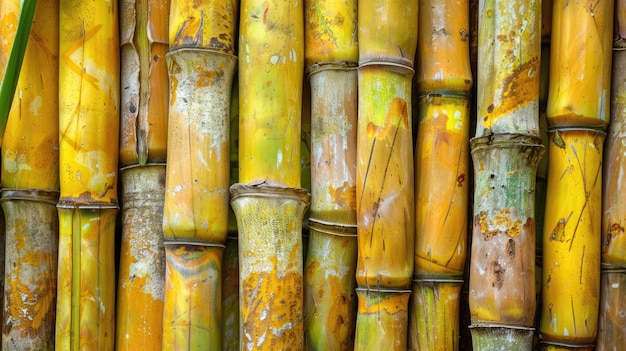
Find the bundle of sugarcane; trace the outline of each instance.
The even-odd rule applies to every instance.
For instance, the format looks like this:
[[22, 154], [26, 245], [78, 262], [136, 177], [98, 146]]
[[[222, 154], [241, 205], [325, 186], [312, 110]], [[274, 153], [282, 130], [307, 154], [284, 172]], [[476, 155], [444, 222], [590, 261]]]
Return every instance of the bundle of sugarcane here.
[[304, 278], [305, 335], [307, 350], [353, 350], [356, 315], [355, 275], [357, 246], [356, 229], [356, 148], [357, 108], [357, 76], [358, 48], [356, 40], [357, 22], [357, 1], [305, 0], [305, 62], [310, 82], [311, 114], [311, 202], [309, 222], [309, 239]]
[[239, 45], [240, 58], [239, 71], [240, 122], [239, 127], [239, 182], [231, 187], [231, 204], [236, 215], [239, 234], [240, 300], [240, 347], [248, 350], [267, 349], [300, 350], [303, 346], [303, 269], [302, 226], [304, 213], [308, 205], [309, 193], [301, 187], [301, 116], [304, 58], [303, 10], [302, 3], [283, 0], [272, 2], [257, 0], [243, 0], [241, 6]]
[[413, 64], [417, 43], [418, 1], [369, 0], [358, 2], [359, 67], [358, 72], [358, 115], [356, 171], [357, 187], [356, 195], [358, 248], [356, 275], [358, 304], [355, 343], [355, 350], [405, 350], [408, 338], [408, 307], [414, 262], [414, 186], [412, 130], [412, 88]]
[[615, 28], [616, 32], [614, 40], [612, 65], [611, 108], [611, 118], [606, 139], [603, 175], [601, 251], [601, 269], [598, 332], [596, 350], [616, 350], [621, 348], [626, 334], [626, 317], [623, 312], [626, 308], [626, 235], [623, 230], [626, 223], [626, 191], [621, 187], [626, 165], [626, 51], [623, 46], [623, 36], [626, 29], [626, 1], [617, 0], [615, 10]]
[[539, 130], [539, 81], [541, 33], [541, 5], [539, 1], [512, 1], [505, 4], [490, 0], [481, 0], [479, 4], [477, 121], [476, 136], [471, 142], [475, 179], [469, 301], [472, 325], [471, 329], [474, 349], [489, 350], [528, 350], [532, 349], [534, 319], [536, 303], [535, 286], [535, 189], [537, 166], [543, 151]]
[[416, 230], [414, 274], [410, 324], [410, 348], [416, 350], [458, 350], [459, 324], [459, 306], [466, 256], [469, 146], [469, 114], [472, 79], [469, 57], [469, 1], [439, 1], [421, 0], [419, 4], [419, 20], [417, 58], [418, 63], [417, 78], [419, 101], [419, 120], [415, 158], [415, 182]]
[[542, 300], [540, 330], [541, 341], [547, 349], [592, 349], [597, 333], [600, 286], [600, 251], [602, 171], [603, 142], [609, 117], [609, 95], [611, 80], [611, 59], [613, 16], [613, 1], [594, 2], [590, 1], [577, 2], [555, 1], [553, 8], [549, 92], [547, 114], [549, 129], [549, 151], [548, 180], [543, 236], [543, 259]]
[[168, 33], [169, 1], [144, 1], [126, 0], [121, 2], [120, 15], [121, 92], [120, 175], [122, 194], [122, 210], [121, 241], [116, 321], [116, 350], [127, 350], [138, 347], [143, 350], [160, 350], [162, 345], [165, 261], [162, 227], [167, 129], [168, 95], [167, 83], [168, 75], [165, 57], [168, 49]]
[[192, 2], [172, 0], [170, 10], [169, 43], [168, 63], [170, 87], [167, 156], [167, 170], [163, 220], [164, 242], [166, 253], [166, 270], [163, 342], [163, 349], [192, 349], [197, 348], [222, 349], [221, 309], [221, 268], [223, 251], [228, 229], [229, 146], [230, 96], [237, 59], [234, 55], [234, 39], [237, 21], [238, 5], [237, 1], [223, 1], [208, 0]]
[[[58, 112], [58, 49], [59, 29], [58, 16], [48, 15], [59, 11], [59, 1], [41, 1], [36, 7], [34, 21], [26, 50], [17, 89], [2, 141], [2, 160], [1, 177], [3, 181], [2, 204], [6, 219], [6, 255], [7, 269], [5, 277], [3, 327], [3, 350], [54, 350], [54, 344], [57, 268], [58, 217], [56, 206], [59, 197]], [[2, 5], [2, 10], [6, 9], [6, 0]]]
[[119, 46], [117, 2], [97, 1], [61, 0], [59, 14], [60, 39], [59, 52], [59, 145], [60, 171], [58, 285], [56, 324], [56, 350], [112, 350], [114, 346], [115, 285], [115, 234], [117, 206], [117, 177], [119, 136]]

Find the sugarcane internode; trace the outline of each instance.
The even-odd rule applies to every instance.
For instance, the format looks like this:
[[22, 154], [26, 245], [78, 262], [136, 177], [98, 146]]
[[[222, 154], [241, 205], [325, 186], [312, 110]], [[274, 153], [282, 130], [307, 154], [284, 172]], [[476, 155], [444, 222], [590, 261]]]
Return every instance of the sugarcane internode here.
[[535, 292], [535, 249], [534, 196], [537, 165], [543, 153], [543, 147], [540, 138], [532, 135], [516, 134], [495, 134], [472, 139], [471, 144], [476, 183], [474, 200], [469, 303], [472, 323], [471, 327], [473, 344], [481, 349], [530, 350], [532, 343], [536, 299]]
[[310, 195], [305, 189], [263, 184], [255, 185], [236, 184], [231, 187], [231, 203], [236, 216], [239, 230], [240, 308], [240, 339], [241, 347], [250, 350], [262, 350], [268, 348], [286, 350], [301, 350], [304, 344], [303, 295], [302, 219], [309, 204]]

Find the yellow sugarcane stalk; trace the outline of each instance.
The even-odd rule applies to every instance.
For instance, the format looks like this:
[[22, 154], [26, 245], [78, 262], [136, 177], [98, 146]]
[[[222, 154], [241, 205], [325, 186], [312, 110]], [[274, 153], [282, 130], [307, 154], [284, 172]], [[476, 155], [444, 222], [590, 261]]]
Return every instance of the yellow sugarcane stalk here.
[[543, 278], [541, 324], [541, 335], [543, 342], [549, 344], [554, 343], [576, 345], [591, 345], [595, 340], [597, 329], [600, 277], [600, 234], [602, 175], [602, 152], [604, 132], [574, 128], [573, 130], [557, 130], [550, 133], [548, 184], [543, 242]]
[[380, 349], [384, 339], [374, 335], [393, 337], [394, 342], [386, 349], [406, 350], [408, 335], [408, 299], [413, 271], [414, 237], [414, 177], [413, 166], [411, 82], [413, 75], [413, 64], [417, 43], [417, 26], [401, 27], [401, 23], [417, 23], [418, 11], [418, 1], [397, 1], [371, 0], [358, 3], [359, 68], [358, 73], [358, 110], [356, 187], [358, 251], [356, 274], [358, 300], [355, 350]]
[[419, 100], [419, 121], [415, 157], [416, 187], [415, 192], [416, 210], [415, 275], [417, 279], [413, 282], [414, 295], [411, 311], [410, 347], [414, 349], [451, 350], [458, 348], [458, 328], [460, 293], [466, 254], [469, 153], [469, 110], [472, 81], [469, 58], [469, 5], [467, 1], [456, 1], [444, 2], [420, 0], [417, 79]]
[[312, 194], [311, 198], [310, 235], [305, 270], [304, 304], [305, 308], [305, 336], [307, 347], [311, 350], [342, 350], [353, 349], [356, 314], [355, 274], [357, 246], [356, 229], [356, 140], [357, 118], [357, 72], [355, 63], [322, 63], [310, 67], [311, 96], [312, 104], [311, 161]]
[[54, 343], [57, 265], [58, 219], [56, 208], [59, 194], [58, 115], [58, 16], [48, 15], [59, 11], [59, 1], [41, 2], [37, 7], [15, 96], [3, 140], [1, 178], [5, 187], [2, 193], [2, 204], [6, 219], [6, 260], [9, 264], [6, 273], [6, 284], [3, 325], [3, 350], [53, 350]]
[[319, 63], [339, 62], [343, 61], [358, 62], [359, 56], [357, 34], [357, 0], [306, 0], [304, 9], [305, 27], [305, 63], [306, 67]]
[[117, 3], [107, 1], [85, 2], [70, 0], [60, 2], [60, 24], [59, 113], [60, 197], [58, 208], [59, 214], [59, 258], [56, 333], [56, 349], [77, 350], [84, 348], [103, 350], [112, 350], [114, 345], [115, 280], [114, 249], [117, 206], [117, 175], [118, 153], [113, 151], [118, 147], [119, 123], [119, 57]]
[[120, 4], [120, 53], [122, 58], [121, 65], [121, 112], [120, 165], [143, 164], [149, 161], [163, 163], [166, 159], [167, 135], [168, 87], [166, 83], [168, 78], [165, 56], [168, 50], [168, 25], [170, 0], [161, 1], [155, 0], [122, 0]]
[[543, 235], [543, 279], [540, 335], [546, 347], [567, 349], [577, 347], [593, 347], [597, 332], [600, 280], [600, 251], [602, 172], [602, 153], [605, 136], [604, 132], [609, 120], [609, 112], [612, 34], [613, 1], [594, 3], [590, 1], [575, 3], [554, 0], [552, 25], [550, 75], [547, 117], [551, 130], [549, 151], [548, 188]]
[[228, 194], [230, 161], [229, 157], [230, 95], [237, 59], [232, 55], [238, 7], [237, 2], [208, 0], [198, 2], [172, 1], [170, 9], [169, 44], [168, 63], [170, 86], [166, 189], [164, 203], [163, 231], [167, 256], [164, 322], [164, 349], [194, 349], [199, 347], [222, 348], [221, 263], [228, 227]]
[[120, 170], [120, 177], [122, 189], [122, 220], [120, 258], [118, 277], [116, 327], [116, 350], [131, 350], [137, 348], [144, 350], [160, 350], [162, 345], [164, 292], [165, 256], [161, 226], [162, 222], [164, 188], [165, 184], [165, 164], [149, 164], [125, 167]]
[[165, 56], [168, 49], [168, 35], [169, 1], [141, 0], [128, 0], [121, 2], [120, 10], [121, 100], [120, 163], [123, 167], [120, 171], [122, 186], [122, 232], [117, 299], [116, 350], [126, 350], [138, 347], [148, 350], [162, 349], [165, 266], [162, 226], [163, 204], [165, 181], [165, 165], [160, 163], [166, 160], [168, 101], [168, 75]]
[[560, 0], [554, 0], [552, 27], [549, 101], [547, 111], [549, 125], [562, 127], [581, 126], [599, 128], [606, 127], [609, 119], [611, 72], [611, 54], [614, 4], [612, 0], [596, 2], [590, 0], [575, 2]]

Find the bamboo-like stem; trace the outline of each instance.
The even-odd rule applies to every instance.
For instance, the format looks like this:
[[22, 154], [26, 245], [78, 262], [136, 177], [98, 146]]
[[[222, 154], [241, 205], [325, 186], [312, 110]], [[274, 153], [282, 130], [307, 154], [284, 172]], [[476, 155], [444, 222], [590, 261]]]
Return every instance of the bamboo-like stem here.
[[[49, 12], [58, 13], [59, 1], [40, 2], [36, 9], [31, 38], [25, 52], [20, 78], [2, 142], [2, 160], [1, 177], [6, 188], [2, 191], [2, 204], [6, 218], [6, 258], [2, 256], [3, 266], [2, 275], [4, 299], [3, 330], [3, 350], [54, 350], [54, 343], [57, 271], [58, 214], [56, 210], [59, 194], [58, 115], [58, 49], [59, 29], [58, 16], [50, 16]], [[8, 268], [5, 276], [4, 265], [8, 261]]]
[[3, 328], [3, 350], [54, 350], [55, 312], [56, 301], [58, 220], [56, 206], [58, 199], [58, 191], [5, 189], [2, 193], [2, 207], [4, 211], [7, 225], [6, 230], [6, 257], [7, 267], [5, 281], [6, 285]]
[[537, 167], [543, 153], [539, 127], [539, 105], [541, 29], [541, 1], [515, 1], [504, 4], [491, 0], [480, 0], [479, 5], [477, 112], [476, 136], [471, 142], [475, 178], [469, 296], [473, 345], [475, 349], [490, 350], [531, 350], [532, 346], [536, 304], [535, 273], [535, 193]]
[[623, 312], [626, 306], [626, 269], [621, 267], [611, 269], [603, 264], [603, 269], [601, 273], [600, 290], [600, 302], [599, 311], [598, 334], [595, 350], [599, 351], [610, 350], [618, 350], [623, 347], [624, 339], [624, 335], [626, 335], [626, 317]]
[[417, 279], [413, 281], [410, 317], [410, 336], [409, 341], [411, 350], [457, 350], [459, 346], [459, 307], [461, 296], [461, 289], [463, 285], [463, 280], [455, 280], [447, 278], [442, 280], [428, 279]]
[[[543, 148], [538, 137], [516, 134], [495, 134], [491, 137], [486, 136], [472, 139], [471, 143], [475, 174], [475, 191], [469, 299], [472, 322], [472, 335], [474, 347], [486, 350], [496, 349], [509, 350], [531, 350], [536, 301], [535, 290], [535, 248], [534, 195], [537, 165], [543, 152]], [[525, 340], [530, 342], [518, 343], [514, 340]]]
[[282, 0], [271, 3], [259, 0], [243, 0], [241, 6], [239, 45], [239, 96], [240, 100], [239, 149], [239, 182], [231, 187], [231, 204], [236, 215], [239, 234], [240, 302], [240, 347], [250, 350], [270, 348], [286, 350], [299, 350], [303, 348], [303, 248], [302, 233], [304, 213], [309, 204], [309, 193], [301, 187], [302, 105], [304, 58], [303, 3]]
[[115, 229], [117, 208], [117, 178], [118, 152], [114, 152], [119, 146], [119, 44], [117, 3], [108, 1], [85, 2], [74, 0], [61, 0], [59, 14], [60, 41], [59, 86], [59, 142], [60, 172], [58, 280], [56, 335], [56, 350], [110, 350], [114, 349], [115, 319]]
[[305, 56], [305, 67], [309, 67], [314, 64], [346, 61], [351, 62], [358, 62], [359, 58], [357, 35], [357, 0], [336, 1], [332, 0], [306, 0], [304, 10]]
[[121, 86], [121, 116], [120, 165], [143, 164], [147, 162], [164, 162], [166, 158], [167, 136], [168, 87], [167, 83], [168, 75], [165, 57], [168, 50], [168, 24], [170, 0], [124, 0], [120, 2]]
[[[417, 26], [400, 27], [403, 22], [418, 23], [418, 1], [397, 1], [369, 0], [359, 2], [358, 7], [359, 68], [358, 73], [358, 125], [357, 132], [356, 201], [358, 252], [356, 274], [358, 303], [355, 350], [380, 349], [405, 350], [408, 342], [408, 306], [414, 262], [414, 238], [415, 226], [412, 117], [412, 89], [413, 65], [417, 44]], [[382, 345], [385, 336], [389, 339]]]
[[355, 282], [354, 278], [356, 263], [356, 140], [357, 118], [357, 75], [356, 64], [344, 63], [317, 64], [311, 67], [312, 131], [311, 171], [312, 187], [310, 225], [310, 237], [305, 268], [305, 336], [308, 350], [342, 350], [353, 349], [356, 308]]
[[358, 314], [356, 327], [355, 344], [355, 350], [361, 351], [372, 350], [392, 350], [397, 351], [406, 350], [408, 331], [406, 327], [408, 324], [410, 290], [381, 290], [374, 288], [365, 289], [357, 288], [356, 292], [358, 296]]
[[626, 2], [622, 0], [615, 0], [615, 16], [614, 25], [613, 46], [616, 48], [626, 48]]
[[116, 350], [131, 350], [138, 347], [144, 350], [160, 350], [162, 346], [165, 263], [165, 253], [163, 244], [162, 223], [164, 189], [165, 185], [165, 164], [149, 164], [142, 166], [133, 166], [122, 168], [120, 174], [122, 189], [122, 224], [118, 287], [117, 292], [116, 335]]
[[550, 132], [548, 184], [543, 242], [543, 280], [541, 322], [540, 326], [542, 342], [549, 345], [554, 343], [580, 347], [591, 346], [595, 340], [597, 331], [600, 278], [600, 252], [602, 169], [602, 149], [605, 136], [603, 132], [583, 129], [563, 129]]
[[239, 230], [240, 310], [240, 346], [249, 350], [262, 350], [268, 347], [284, 350], [301, 350], [303, 346], [303, 311], [302, 218], [309, 203], [309, 195], [304, 189], [279, 187], [236, 184], [231, 187], [231, 203], [235, 213]]
[[614, 0], [596, 2], [592, 1], [571, 2], [564, 0], [554, 0], [552, 25], [549, 102], [547, 110], [548, 122], [551, 127], [582, 127], [605, 128], [609, 120], [611, 72], [611, 58]]
[[[469, 56], [469, 3], [465, 1], [433, 1], [421, 0], [419, 14], [417, 84], [419, 99], [419, 120], [415, 158], [416, 185], [415, 191], [416, 213], [415, 269], [414, 292], [411, 314], [410, 345], [411, 349], [454, 350], [458, 349], [460, 292], [466, 255], [468, 202], [469, 162], [470, 93], [472, 84]], [[453, 297], [455, 290], [458, 297]]]
[[[209, 344], [213, 348], [221, 347], [221, 279], [196, 279], [198, 275], [218, 274], [221, 278], [221, 256], [204, 260], [188, 258], [192, 253], [205, 257], [210, 251], [205, 245], [221, 251], [227, 235], [228, 219], [229, 153], [229, 113], [231, 88], [236, 62], [236, 57], [214, 51], [184, 48], [173, 51], [167, 54], [171, 86], [168, 137], [168, 161], [164, 207], [163, 230], [165, 243], [187, 245], [187, 249], [166, 250], [167, 262], [178, 262], [168, 266], [167, 279], [194, 279], [193, 281], [176, 283], [166, 280], [164, 326], [173, 325], [164, 330], [164, 348]], [[215, 302], [219, 307], [204, 303], [193, 304], [194, 311], [189, 311], [181, 316], [180, 309], [186, 299], [200, 301], [208, 294], [215, 297]], [[201, 285], [187, 291], [190, 296], [176, 289], [193, 283]], [[203, 315], [199, 310], [204, 310], [205, 317], [195, 319], [194, 314]], [[190, 344], [181, 343], [187, 337]]]

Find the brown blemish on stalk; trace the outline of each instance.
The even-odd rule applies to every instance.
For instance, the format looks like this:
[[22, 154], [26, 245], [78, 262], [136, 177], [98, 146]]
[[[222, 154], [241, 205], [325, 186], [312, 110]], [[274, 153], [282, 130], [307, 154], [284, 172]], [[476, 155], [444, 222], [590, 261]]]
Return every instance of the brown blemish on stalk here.
[[550, 236], [550, 240], [553, 241], [557, 240], [561, 242], [565, 242], [566, 241], [565, 232], [565, 227], [567, 224], [573, 213], [573, 211], [571, 211], [568, 217], [559, 219], [559, 220], [552, 232]]
[[347, 350], [352, 343], [350, 341], [350, 331], [351, 312], [350, 299], [342, 292], [340, 279], [335, 275], [330, 275], [328, 278], [328, 289], [333, 300], [329, 310], [330, 312], [327, 319], [328, 328], [335, 337], [334, 340], [341, 340], [342, 344], [340, 349]]
[[537, 74], [539, 61], [536, 56], [520, 65], [508, 76], [503, 81], [502, 88], [501, 103], [497, 106], [488, 108], [488, 113], [494, 113], [495, 116], [501, 116], [512, 110], [516, 109], [530, 102], [534, 99], [536, 89], [539, 82], [539, 75]]
[[617, 223], [614, 223], [610, 225], [607, 233], [605, 242], [603, 244], [603, 248], [602, 252], [607, 253], [611, 243], [611, 240], [616, 237], [624, 234], [624, 227], [623, 227]]
[[493, 261], [490, 265], [490, 269], [493, 275], [492, 286], [493, 287], [497, 288], [498, 290], [502, 288], [503, 286], [505, 269], [497, 262]]

